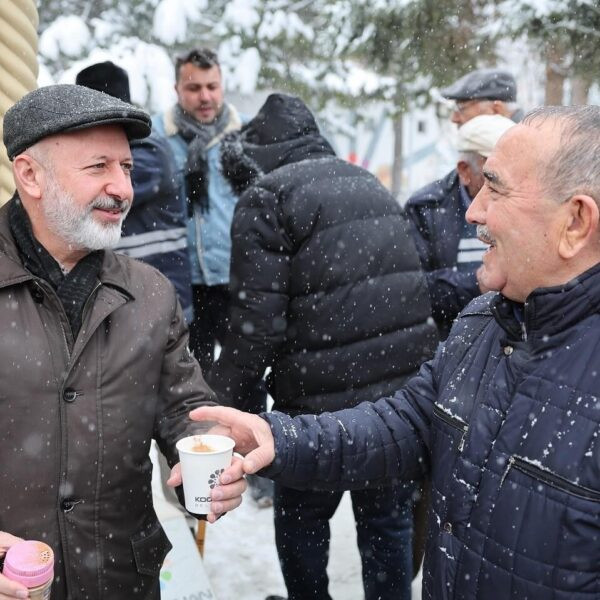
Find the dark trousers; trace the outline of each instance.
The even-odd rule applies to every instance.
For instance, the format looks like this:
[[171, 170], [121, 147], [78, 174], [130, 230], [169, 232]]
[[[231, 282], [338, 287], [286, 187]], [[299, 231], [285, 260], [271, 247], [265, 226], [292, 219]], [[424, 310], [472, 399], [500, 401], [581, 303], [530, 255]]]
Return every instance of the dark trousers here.
[[[356, 524], [358, 546], [362, 564], [362, 574], [366, 600], [409, 600], [411, 596], [412, 564], [412, 505], [411, 498], [413, 486], [398, 486], [350, 492]], [[342, 498], [342, 492], [300, 491], [285, 487], [275, 483], [274, 516], [277, 550], [289, 600], [331, 600], [328, 590], [328, 578], [326, 570], [329, 555], [330, 533], [329, 523]]]
[[189, 327], [190, 335], [190, 348], [200, 365], [204, 374], [208, 373], [214, 361], [214, 353], [216, 342], [223, 344], [228, 326], [229, 291], [227, 285], [206, 286], [202, 285], [193, 285], [192, 290], [193, 296], [194, 318]]

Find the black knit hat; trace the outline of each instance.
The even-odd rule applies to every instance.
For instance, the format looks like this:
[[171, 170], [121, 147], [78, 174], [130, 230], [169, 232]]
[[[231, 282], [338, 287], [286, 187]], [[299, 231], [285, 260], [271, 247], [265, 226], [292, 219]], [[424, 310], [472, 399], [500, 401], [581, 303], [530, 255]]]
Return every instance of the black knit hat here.
[[151, 131], [151, 118], [146, 112], [107, 94], [82, 86], [70, 84], [58, 84], [39, 88], [27, 94], [5, 113], [3, 125], [3, 139], [10, 160], [45, 137], [59, 133], [105, 125], [121, 125], [129, 140], [147, 137]]
[[109, 60], [91, 65], [79, 72], [76, 76], [75, 83], [83, 86], [103, 92], [129, 103], [131, 102], [130, 94], [129, 79], [126, 71]]

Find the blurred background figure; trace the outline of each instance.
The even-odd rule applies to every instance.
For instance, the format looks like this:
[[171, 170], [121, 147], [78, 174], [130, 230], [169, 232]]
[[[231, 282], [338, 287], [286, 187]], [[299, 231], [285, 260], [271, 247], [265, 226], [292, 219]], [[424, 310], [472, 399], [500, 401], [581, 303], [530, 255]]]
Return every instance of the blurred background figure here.
[[[192, 317], [191, 275], [187, 244], [186, 221], [176, 182], [174, 162], [171, 151], [165, 139], [153, 131], [150, 136], [141, 140], [132, 140], [130, 144], [134, 165], [132, 180], [134, 191], [134, 203], [122, 227], [122, 236], [116, 251], [141, 260], [153, 266], [170, 279], [176, 289], [188, 324]], [[107, 93], [126, 102], [131, 103], [128, 73], [110, 61], [90, 65], [78, 73], [75, 80], [76, 84]]]
[[[228, 326], [229, 293], [228, 289], [231, 247], [230, 231], [234, 208], [238, 198], [221, 172], [219, 154], [223, 135], [240, 129], [245, 120], [232, 104], [225, 102], [222, 74], [217, 54], [208, 48], [191, 49], [177, 59], [175, 64], [177, 103], [153, 119], [153, 126], [168, 140], [176, 160], [176, 179], [181, 195], [185, 200], [191, 270], [194, 317], [190, 325], [190, 347], [206, 376], [213, 364], [216, 346], [223, 343]], [[273, 482], [251, 475], [248, 480], [252, 497], [261, 508], [272, 506]], [[248, 409], [258, 413], [266, 409], [266, 393], [263, 382], [258, 382]]]
[[176, 165], [176, 180], [185, 203], [193, 290], [194, 318], [190, 326], [190, 347], [206, 374], [214, 362], [215, 344], [223, 340], [227, 327], [228, 292], [230, 251], [230, 226], [237, 197], [219, 170], [219, 152], [221, 139], [227, 132], [238, 130], [242, 124], [241, 118], [234, 106], [225, 102], [221, 71], [217, 55], [212, 50], [201, 48], [192, 50], [177, 59], [175, 67], [177, 103], [153, 118], [153, 126], [158, 133], [165, 136], [174, 154]]
[[[371, 401], [396, 391], [433, 352], [437, 343], [436, 329], [431, 321], [427, 289], [401, 207], [370, 172], [337, 158], [329, 143], [322, 137], [310, 111], [299, 98], [273, 93], [252, 121], [222, 143], [222, 169], [241, 195], [232, 224], [231, 303], [230, 328], [220, 356], [209, 375], [209, 383], [222, 403], [246, 409], [253, 388], [260, 382], [267, 367], [272, 369], [266, 381], [276, 409], [289, 414], [320, 413]], [[410, 598], [412, 507], [413, 484], [392, 485], [385, 488], [352, 491], [366, 600], [402, 600]], [[289, 599], [329, 598], [327, 571], [330, 534], [329, 523], [343, 494], [317, 490], [305, 492], [275, 485], [275, 528], [278, 553]]]
[[512, 74], [504, 70], [489, 68], [475, 70], [465, 75], [449, 86], [440, 90], [442, 96], [449, 100], [455, 100], [455, 105], [451, 117], [452, 122], [460, 127], [475, 116], [489, 114], [498, 114], [519, 122], [523, 117], [523, 111], [516, 106], [517, 94], [516, 81]]
[[476, 226], [466, 222], [465, 214], [472, 200], [484, 184], [483, 166], [501, 135], [515, 125], [514, 121], [499, 115], [481, 115], [471, 119], [458, 130], [457, 149], [459, 153], [456, 167], [442, 179], [432, 182], [412, 195], [406, 205], [406, 211], [412, 226], [412, 232], [427, 280], [433, 316], [439, 328], [441, 338], [445, 339], [456, 316], [472, 299], [488, 290], [478, 282], [477, 274], [486, 245], [477, 238]]

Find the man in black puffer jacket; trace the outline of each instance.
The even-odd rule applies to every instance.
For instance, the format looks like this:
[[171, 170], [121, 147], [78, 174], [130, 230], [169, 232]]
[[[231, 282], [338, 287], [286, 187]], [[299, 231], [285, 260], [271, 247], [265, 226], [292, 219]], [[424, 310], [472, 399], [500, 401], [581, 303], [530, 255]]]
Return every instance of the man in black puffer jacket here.
[[[250, 393], [270, 366], [268, 385], [277, 409], [292, 415], [330, 411], [373, 400], [397, 390], [434, 351], [437, 340], [425, 282], [401, 207], [369, 172], [337, 158], [328, 142], [321, 136], [311, 113], [298, 98], [276, 94], [270, 96], [255, 118], [222, 144], [222, 167], [238, 193], [245, 190], [236, 207], [232, 228], [231, 298], [230, 331], [218, 361], [209, 374], [209, 382], [222, 403], [246, 409]], [[367, 600], [410, 598], [410, 498], [412, 486], [403, 484], [352, 493]], [[300, 492], [284, 486], [275, 486], [275, 522], [278, 551], [290, 599], [329, 598], [326, 571], [330, 520], [341, 498], [341, 492]]]

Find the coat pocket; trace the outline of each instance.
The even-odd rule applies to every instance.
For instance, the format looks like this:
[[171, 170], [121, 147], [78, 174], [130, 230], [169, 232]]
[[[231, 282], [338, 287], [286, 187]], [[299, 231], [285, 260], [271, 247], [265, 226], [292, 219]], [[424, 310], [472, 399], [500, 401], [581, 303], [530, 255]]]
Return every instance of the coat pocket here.
[[171, 550], [172, 546], [160, 523], [157, 520], [154, 524], [131, 537], [131, 542], [138, 572], [145, 575], [158, 576], [167, 553]]
[[[510, 574], [522, 597], [536, 597], [533, 590], [544, 589], [549, 595], [551, 590], [559, 591], [571, 599], [594, 596], [598, 590], [598, 567], [600, 560], [600, 491], [580, 484], [548, 469], [536, 461], [514, 455], [509, 458], [499, 485], [487, 534], [487, 548], [491, 580], [491, 571], [498, 568]], [[484, 580], [486, 573], [484, 567], [482, 574]]]

